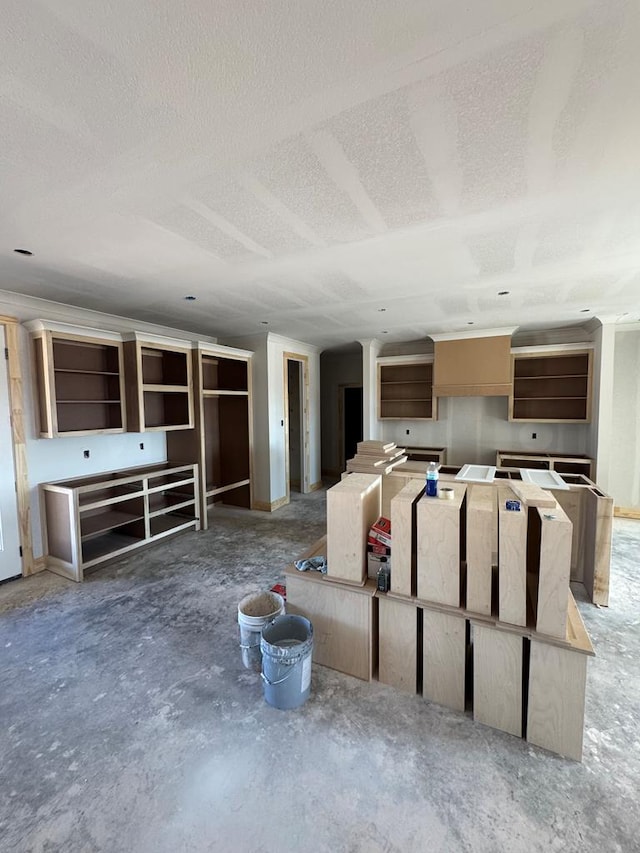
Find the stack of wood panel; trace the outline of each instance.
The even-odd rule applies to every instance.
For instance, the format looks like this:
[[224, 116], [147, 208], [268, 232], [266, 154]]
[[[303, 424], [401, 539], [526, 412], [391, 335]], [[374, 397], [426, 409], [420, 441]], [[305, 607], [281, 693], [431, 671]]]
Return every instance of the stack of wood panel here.
[[347, 462], [346, 469], [348, 473], [355, 472], [373, 474], [388, 474], [395, 467], [408, 459], [403, 448], [398, 448], [394, 442], [384, 442], [372, 440], [358, 442], [356, 455]]
[[[328, 492], [328, 533], [334, 576], [306, 579], [291, 569], [288, 606], [319, 624], [326, 637], [314, 658], [317, 662], [362, 678], [373, 677], [395, 688], [419, 693], [426, 699], [473, 715], [473, 719], [579, 761], [582, 753], [587, 662], [594, 652], [569, 587], [573, 534], [573, 523], [551, 493], [519, 482], [499, 480], [490, 486], [449, 481], [449, 500], [425, 496], [422, 478], [403, 477], [396, 472], [382, 479], [353, 473]], [[378, 592], [363, 571], [365, 515], [374, 515], [381, 480], [401, 482], [390, 498], [390, 516], [394, 537], [390, 593]], [[358, 647], [357, 661], [346, 660], [344, 650]], [[521, 510], [506, 510], [506, 500], [521, 500]], [[387, 454], [397, 449], [382, 446]]]

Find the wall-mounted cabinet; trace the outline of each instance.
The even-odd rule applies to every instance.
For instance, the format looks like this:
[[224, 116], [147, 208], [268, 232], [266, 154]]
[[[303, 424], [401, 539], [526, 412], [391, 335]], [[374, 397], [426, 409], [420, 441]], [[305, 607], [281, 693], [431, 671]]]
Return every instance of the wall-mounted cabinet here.
[[43, 321], [38, 320], [25, 324], [32, 334], [37, 398], [37, 429], [40, 436], [49, 438], [65, 436], [124, 432], [127, 427], [125, 409], [122, 342], [119, 335], [96, 331], [96, 336], [69, 333], [46, 327]]
[[392, 356], [378, 359], [378, 415], [379, 419], [435, 420], [437, 416], [437, 406], [433, 394], [433, 356]]
[[[249, 508], [251, 504], [252, 450], [251, 369], [251, 351], [201, 344], [193, 352], [193, 369], [195, 381], [195, 430], [171, 432], [167, 437], [167, 452], [170, 459], [176, 462], [194, 462], [199, 465], [201, 476], [201, 501], [203, 508], [218, 502]], [[202, 527], [207, 527], [206, 513], [203, 509]]]
[[188, 529], [200, 529], [199, 495], [197, 466], [162, 464], [145, 468], [129, 469], [40, 485], [45, 552], [49, 569], [73, 580], [81, 581], [86, 570], [164, 537]]
[[153, 336], [142, 337], [135, 333], [124, 344], [125, 368], [127, 376], [127, 409], [129, 429], [136, 432], [180, 430], [194, 427], [191, 349], [182, 342]]
[[589, 422], [591, 418], [592, 349], [577, 350], [571, 349], [566, 351], [544, 352], [514, 351], [512, 393], [510, 399], [510, 420], [530, 422]]

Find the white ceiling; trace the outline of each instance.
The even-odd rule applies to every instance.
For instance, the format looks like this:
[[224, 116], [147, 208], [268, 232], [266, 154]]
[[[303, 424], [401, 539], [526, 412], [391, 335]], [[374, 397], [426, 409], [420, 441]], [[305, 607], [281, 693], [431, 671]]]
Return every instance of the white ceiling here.
[[[513, 325], [529, 329], [579, 323], [593, 315], [624, 322], [640, 319], [640, 6], [637, 0], [366, 0], [4, 0], [0, 39], [0, 288], [222, 337], [271, 331], [328, 348], [371, 336], [394, 342], [445, 331]], [[29, 259], [12, 252], [20, 246], [35, 252]]]

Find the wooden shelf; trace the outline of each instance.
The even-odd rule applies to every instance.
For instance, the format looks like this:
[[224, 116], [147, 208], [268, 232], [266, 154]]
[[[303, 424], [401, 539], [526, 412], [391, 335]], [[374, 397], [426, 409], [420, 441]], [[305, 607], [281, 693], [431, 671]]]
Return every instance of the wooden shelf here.
[[29, 325], [32, 335], [38, 401], [39, 435], [48, 438], [82, 434], [118, 433], [126, 430], [122, 343], [116, 340], [66, 333], [46, 328], [42, 320]]
[[509, 420], [535, 422], [586, 422], [590, 421], [591, 397], [591, 350], [579, 351], [572, 350], [564, 352], [517, 354], [513, 356], [513, 379], [509, 405]]
[[380, 358], [378, 362], [378, 418], [383, 419], [436, 419], [436, 402], [432, 396], [433, 365], [431, 360], [388, 359]]
[[131, 431], [162, 431], [192, 429], [194, 423], [191, 351], [187, 344], [183, 347], [169, 339], [160, 339], [152, 341], [141, 340], [137, 335], [134, 340], [125, 340], [124, 349], [125, 366], [127, 373], [127, 406]]
[[201, 343], [193, 352], [194, 386], [196, 390], [195, 411], [195, 428], [189, 431], [177, 430], [167, 435], [167, 454], [174, 461], [197, 462], [200, 468], [202, 519], [203, 528], [208, 525], [206, 506], [215, 502], [221, 502], [250, 509], [252, 498], [251, 492], [252, 476], [251, 465], [252, 443], [251, 352]]
[[[158, 535], [166, 535], [173, 530], [199, 529], [199, 485], [196, 465], [172, 465], [168, 463], [143, 468], [131, 469], [52, 483], [41, 484], [40, 489], [43, 512], [45, 549], [48, 569], [80, 582], [85, 569], [144, 545]], [[170, 516], [172, 520], [166, 523], [158, 522], [157, 518]]]

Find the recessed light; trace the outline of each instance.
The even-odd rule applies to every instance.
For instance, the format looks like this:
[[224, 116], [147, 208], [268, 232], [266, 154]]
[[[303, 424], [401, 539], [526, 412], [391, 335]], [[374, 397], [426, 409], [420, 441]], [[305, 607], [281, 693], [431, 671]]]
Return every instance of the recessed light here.
[[187, 295], [183, 298], [187, 301], [196, 301], [197, 297], [193, 295]]
[[34, 254], [30, 250], [19, 248], [15, 249], [14, 248], [14, 252], [26, 256], [31, 256]]
[[468, 320], [467, 325], [474, 325], [474, 321], [469, 321]]
[[505, 290], [497, 292], [499, 296], [502, 296], [509, 295], [510, 293], [510, 291]]
[[380, 308], [379, 307], [378, 312], [383, 313], [381, 312], [386, 312], [387, 309], [385, 308]]
[[591, 309], [585, 308], [587, 309], [582, 309], [581, 308], [580, 313], [586, 313], [590, 312]]
[[385, 335], [389, 333], [388, 330], [384, 330], [380, 333], [382, 334], [386, 334]]
[[261, 324], [266, 325], [268, 325], [269, 321], [261, 321]]

